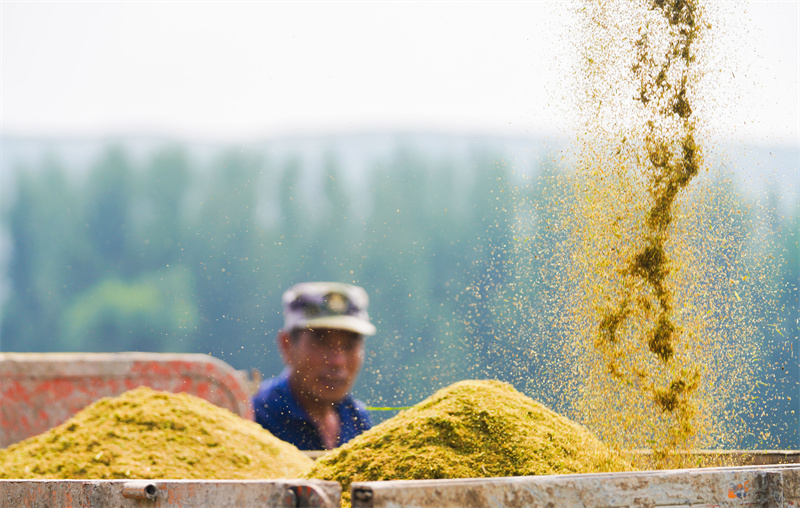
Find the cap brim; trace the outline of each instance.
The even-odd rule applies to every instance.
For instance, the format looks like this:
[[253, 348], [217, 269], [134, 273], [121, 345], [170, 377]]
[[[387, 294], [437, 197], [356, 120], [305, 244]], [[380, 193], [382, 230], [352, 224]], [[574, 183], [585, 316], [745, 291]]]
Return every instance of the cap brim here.
[[352, 316], [339, 315], [341, 316], [329, 316], [306, 320], [303, 325], [308, 328], [315, 328], [334, 329], [350, 331], [363, 335], [374, 335], [377, 330], [375, 326], [365, 320]]

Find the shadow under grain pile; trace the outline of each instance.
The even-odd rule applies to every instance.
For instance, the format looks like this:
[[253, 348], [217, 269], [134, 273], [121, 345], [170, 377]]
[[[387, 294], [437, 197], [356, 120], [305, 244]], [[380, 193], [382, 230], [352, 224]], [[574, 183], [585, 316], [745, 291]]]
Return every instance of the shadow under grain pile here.
[[85, 408], [64, 423], [46, 432], [0, 450], [0, 478], [13, 479], [251, 479], [296, 478], [313, 466], [313, 461], [295, 447], [275, 437], [259, 425], [192, 395], [156, 391], [146, 387], [141, 387], [112, 398], [103, 398]]

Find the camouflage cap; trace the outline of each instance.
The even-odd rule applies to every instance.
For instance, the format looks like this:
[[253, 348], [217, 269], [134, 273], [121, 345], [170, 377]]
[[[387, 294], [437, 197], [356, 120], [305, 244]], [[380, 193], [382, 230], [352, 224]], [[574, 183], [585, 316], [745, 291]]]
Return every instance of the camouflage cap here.
[[368, 297], [366, 292], [363, 288], [348, 284], [332, 282], [306, 282], [294, 285], [283, 294], [283, 308], [285, 321], [284, 330], [304, 328], [340, 329], [358, 333], [364, 335], [375, 335], [376, 327], [370, 323], [367, 311], [368, 303]]

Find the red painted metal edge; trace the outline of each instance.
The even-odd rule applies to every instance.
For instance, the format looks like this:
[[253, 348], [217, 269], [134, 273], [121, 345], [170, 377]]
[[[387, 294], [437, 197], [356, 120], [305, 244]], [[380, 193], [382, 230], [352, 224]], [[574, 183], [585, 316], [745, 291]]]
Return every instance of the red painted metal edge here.
[[0, 353], [0, 448], [44, 432], [61, 423], [88, 405], [103, 397], [113, 397], [140, 386], [176, 393], [183, 392], [197, 396], [250, 420], [253, 416], [246, 380], [228, 364], [212, 356], [200, 354], [156, 353], [129, 352], [125, 353]]

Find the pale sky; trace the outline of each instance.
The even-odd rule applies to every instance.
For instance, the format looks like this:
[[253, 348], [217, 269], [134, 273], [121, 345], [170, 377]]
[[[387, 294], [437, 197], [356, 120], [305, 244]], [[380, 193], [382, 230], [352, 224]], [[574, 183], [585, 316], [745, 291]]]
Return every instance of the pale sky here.
[[[568, 79], [570, 19], [562, 1], [471, 2], [326, 2], [44, 1], [1, 1], [0, 131], [3, 135], [76, 137], [136, 134], [153, 134], [224, 141], [254, 140], [274, 135], [379, 130], [415, 130], [508, 135], [523, 135], [570, 130], [564, 111]], [[725, 59], [719, 63], [721, 97], [712, 120], [728, 135], [759, 142], [798, 143], [800, 118], [799, 43], [800, 0], [736, 2], [745, 8], [726, 26], [714, 28]]]

